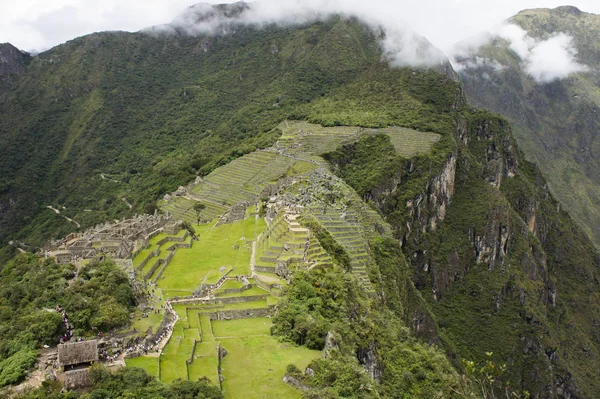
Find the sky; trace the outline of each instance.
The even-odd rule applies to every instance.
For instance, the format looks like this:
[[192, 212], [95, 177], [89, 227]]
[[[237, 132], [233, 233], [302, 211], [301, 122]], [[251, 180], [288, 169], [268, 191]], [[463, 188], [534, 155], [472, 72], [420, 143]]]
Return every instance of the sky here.
[[[536, 40], [516, 25], [502, 24], [507, 18], [526, 8], [552, 8], [566, 4], [559, 0], [316, 0], [258, 0], [249, 11], [243, 14], [243, 22], [252, 24], [275, 23], [283, 24], [301, 22], [338, 12], [358, 16], [374, 28], [383, 27], [386, 33], [382, 42], [384, 57], [396, 66], [436, 66], [448, 59], [457, 71], [490, 66], [499, 71], [505, 67], [494, 60], [482, 59], [476, 56], [478, 47], [491, 38], [485, 32], [505, 39], [511, 49], [520, 57], [523, 70], [541, 84], [568, 77], [574, 73], [591, 71], [589, 67], [579, 64], [572, 36], [559, 32], [543, 41]], [[192, 35], [218, 29], [222, 20], [215, 20], [199, 24], [189, 9], [194, 3], [189, 0], [0, 0], [0, 43], [9, 42], [23, 50], [37, 53], [79, 36], [99, 31], [114, 30], [136, 31], [158, 25], [155, 31], [172, 32], [175, 25]], [[600, 14], [600, 2], [596, 0], [568, 0], [583, 11]], [[202, 12], [207, 5], [197, 4], [193, 9]], [[423, 43], [421, 36], [427, 38], [435, 47]], [[219, 3], [227, 0], [208, 0], [203, 3]], [[462, 42], [463, 46], [453, 47], [456, 42]]]
[[[171, 22], [187, 7], [194, 4], [194, 0], [0, 0], [0, 43], [9, 42], [23, 50], [37, 52], [42, 51], [79, 36], [97, 31], [112, 30], [136, 31], [149, 26]], [[273, 18], [300, 10], [340, 10], [362, 15], [373, 20], [380, 20], [389, 25], [410, 27], [445, 52], [456, 42], [488, 30], [524, 8], [554, 7], [564, 5], [563, 1], [545, 0], [331, 0], [260, 0], [264, 4], [263, 11], [270, 13]], [[600, 14], [600, 0], [565, 0], [584, 11]], [[230, 1], [203, 1], [212, 4]]]

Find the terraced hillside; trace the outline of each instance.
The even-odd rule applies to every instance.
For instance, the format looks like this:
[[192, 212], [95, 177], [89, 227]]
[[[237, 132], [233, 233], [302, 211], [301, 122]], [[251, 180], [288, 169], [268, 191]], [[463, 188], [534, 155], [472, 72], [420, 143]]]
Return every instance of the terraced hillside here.
[[236, 204], [252, 203], [269, 184], [275, 184], [283, 177], [296, 170], [307, 171], [315, 167], [307, 162], [282, 155], [272, 150], [257, 151], [239, 158], [224, 166], [215, 170], [197, 183], [190, 185], [184, 193], [174, 194], [161, 207], [164, 211], [168, 211], [174, 218], [190, 221], [197, 221], [197, 216], [192, 206], [197, 202], [203, 203], [206, 207], [201, 214], [202, 219], [209, 221], [222, 216]]
[[[141, 366], [167, 383], [179, 378], [194, 380], [205, 376], [220, 387], [227, 398], [250, 397], [262, 398], [299, 397], [301, 393], [282, 381], [288, 363], [303, 368], [321, 353], [280, 342], [270, 335], [271, 320], [294, 272], [343, 268], [372, 296], [375, 292], [369, 274], [374, 262], [369, 241], [380, 235], [391, 236], [391, 230], [375, 210], [366, 205], [351, 187], [332, 174], [320, 154], [357, 140], [364, 135], [389, 134], [400, 152], [415, 154], [429, 149], [426, 144], [436, 142], [433, 134], [424, 134], [422, 140], [416, 131], [390, 128], [382, 131], [350, 127], [326, 128], [304, 122], [286, 121], [279, 126], [283, 134], [275, 147], [243, 156], [173, 194], [160, 205], [164, 211], [193, 225], [194, 237], [183, 229], [176, 235], [159, 234], [149, 240], [149, 246], [138, 253], [134, 260], [138, 281], [153, 291], [154, 308], [166, 310], [172, 321], [167, 340], [158, 351], [126, 360], [129, 365]], [[138, 317], [132, 328], [152, 332], [148, 317], [158, 324], [159, 311], [147, 317]], [[198, 203], [206, 204], [200, 215], [201, 224], [193, 206]], [[252, 378], [248, 378], [247, 368], [254, 370]]]
[[347, 126], [325, 127], [302, 121], [283, 121], [278, 127], [283, 133], [275, 146], [284, 149], [288, 154], [321, 155], [335, 150], [342, 145], [356, 141], [361, 135], [368, 135], [385, 134], [389, 136], [398, 154], [408, 158], [421, 154], [428, 153], [432, 145], [440, 140], [441, 135], [435, 133], [418, 131], [403, 127], [388, 127], [381, 129], [372, 129]]

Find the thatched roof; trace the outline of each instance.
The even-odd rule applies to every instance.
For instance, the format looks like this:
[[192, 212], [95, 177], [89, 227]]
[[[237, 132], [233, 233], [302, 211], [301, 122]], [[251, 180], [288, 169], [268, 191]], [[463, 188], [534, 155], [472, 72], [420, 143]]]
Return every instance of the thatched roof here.
[[86, 341], [58, 344], [58, 362], [61, 367], [96, 361], [98, 361], [98, 357], [97, 340]]
[[74, 389], [92, 386], [92, 382], [87, 368], [82, 368], [84, 369], [79, 369], [65, 372], [65, 379], [64, 384], [65, 388], [70, 389]]

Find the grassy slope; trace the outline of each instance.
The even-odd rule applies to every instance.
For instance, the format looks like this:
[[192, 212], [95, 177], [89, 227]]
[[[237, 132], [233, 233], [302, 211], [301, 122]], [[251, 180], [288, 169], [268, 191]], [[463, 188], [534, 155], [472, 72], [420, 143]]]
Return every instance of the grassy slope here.
[[[525, 73], [518, 57], [508, 49], [501, 40], [480, 49], [480, 56], [496, 60], [506, 67], [499, 71], [489, 67], [463, 70], [462, 76], [468, 96], [475, 104], [505, 115], [511, 122], [516, 137], [527, 158], [539, 165], [553, 193], [596, 244], [600, 244], [600, 158], [599, 154], [600, 146], [596, 133], [600, 128], [600, 78], [593, 73], [580, 73], [563, 80], [539, 85]], [[593, 69], [600, 67], [600, 15], [579, 13], [566, 7], [552, 10], [540, 9], [523, 11], [509, 20], [523, 28], [534, 38], [544, 40], [554, 33], [563, 32], [573, 36], [578, 55], [577, 60]]]

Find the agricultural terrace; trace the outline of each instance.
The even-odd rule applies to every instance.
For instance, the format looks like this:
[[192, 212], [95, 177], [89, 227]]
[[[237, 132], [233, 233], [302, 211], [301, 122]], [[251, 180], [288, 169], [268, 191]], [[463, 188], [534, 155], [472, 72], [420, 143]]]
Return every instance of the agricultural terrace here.
[[342, 145], [351, 143], [359, 139], [363, 135], [385, 134], [389, 136], [394, 147], [399, 154], [407, 158], [427, 153], [431, 150], [432, 145], [440, 140], [441, 135], [430, 132], [422, 132], [403, 127], [389, 127], [381, 129], [369, 129], [357, 127], [340, 126], [332, 127], [325, 127], [303, 121], [284, 121], [278, 127], [283, 133], [277, 143], [276, 147], [285, 149], [288, 153], [318, 156], [335, 150]]
[[[141, 367], [167, 383], [180, 378], [194, 380], [205, 376], [221, 388], [226, 398], [261, 398], [300, 397], [302, 393], [282, 381], [286, 368], [291, 363], [302, 369], [321, 353], [280, 341], [270, 335], [271, 319], [294, 271], [334, 267], [335, 263], [350, 271], [368, 292], [374, 290], [368, 274], [373, 261], [368, 243], [375, 233], [389, 228], [376, 211], [365, 204], [354, 190], [330, 172], [320, 155], [366, 135], [388, 133], [397, 151], [408, 156], [428, 150], [439, 136], [398, 127], [378, 130], [349, 127], [326, 128], [304, 122], [288, 121], [278, 127], [284, 132], [275, 148], [247, 154], [166, 198], [161, 207], [174, 217], [192, 223], [195, 236], [182, 228], [176, 235], [159, 232], [149, 239], [147, 247], [138, 252], [133, 261], [137, 277], [149, 294], [151, 310], [137, 315], [131, 329], [149, 334], [163, 321], [162, 309], [172, 309], [173, 315], [166, 343], [156, 352], [127, 360], [127, 365]], [[193, 209], [196, 203], [204, 203], [203, 209]]]

